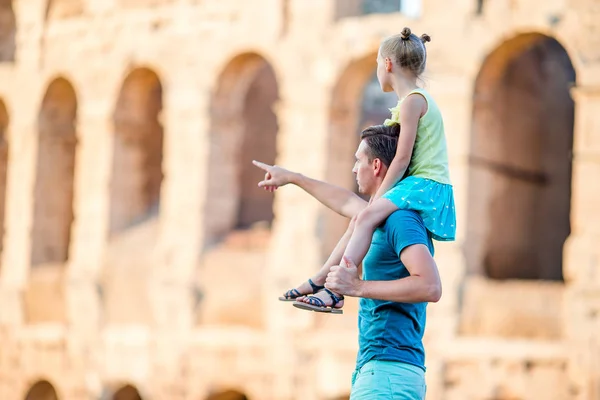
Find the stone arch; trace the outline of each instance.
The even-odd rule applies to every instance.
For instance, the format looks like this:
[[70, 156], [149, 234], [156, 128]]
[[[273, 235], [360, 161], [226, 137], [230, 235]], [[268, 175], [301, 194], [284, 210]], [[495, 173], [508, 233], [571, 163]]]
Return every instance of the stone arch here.
[[[376, 65], [377, 52], [373, 53], [351, 62], [341, 74], [333, 90], [330, 112], [330, 121], [326, 173], [325, 181], [348, 189], [356, 191], [356, 182], [352, 172], [354, 161], [354, 154], [358, 146], [361, 130], [370, 125], [382, 123], [390, 114], [388, 108], [395, 106], [398, 100], [394, 93], [383, 93], [377, 80], [376, 73]], [[348, 226], [348, 220], [328, 210], [324, 210], [323, 218], [322, 243], [323, 260], [327, 258]]]
[[5, 217], [6, 186], [8, 163], [8, 136], [9, 116], [4, 102], [0, 98], [0, 254], [3, 249], [3, 239], [5, 231], [5, 227], [4, 223]]
[[158, 214], [163, 173], [162, 169], [163, 149], [163, 128], [160, 118], [162, 107], [162, 84], [157, 74], [149, 68], [137, 68], [127, 75], [122, 85], [114, 112], [114, 126], [115, 130], [110, 193], [110, 234], [116, 234], [149, 218]]
[[273, 195], [257, 188], [256, 183], [264, 176], [260, 170], [252, 166], [251, 161], [255, 159], [272, 164], [276, 160], [278, 123], [275, 108], [278, 97], [278, 85], [275, 73], [271, 65], [260, 55], [253, 53], [238, 55], [228, 63], [219, 77], [217, 87], [212, 97], [211, 110], [210, 145], [207, 198], [205, 203], [206, 229], [206, 236], [208, 244], [221, 238], [232, 230], [250, 228], [257, 223], [270, 227], [274, 217], [273, 210]]
[[141, 396], [137, 389], [129, 384], [122, 387], [116, 391], [112, 397], [112, 400], [142, 400]]
[[208, 400], [249, 400], [249, 397], [247, 396], [243, 393], [239, 391], [235, 390], [228, 390], [220, 392], [211, 394], [205, 399]]
[[0, 0], [0, 62], [11, 62], [15, 60], [16, 40], [16, 20], [12, 5], [12, 0]]
[[485, 59], [475, 83], [470, 158], [466, 250], [466, 256], [469, 272], [482, 273], [494, 279], [539, 279], [562, 280], [562, 247], [570, 232], [571, 163], [574, 117], [574, 103], [570, 95], [570, 87], [575, 83], [575, 71], [567, 53], [561, 44], [553, 38], [537, 33], [521, 34], [504, 42]]
[[71, 232], [71, 226], [74, 218], [73, 201], [75, 157], [77, 141], [76, 126], [77, 102], [75, 90], [68, 80], [59, 76], [50, 83], [43, 99], [38, 119], [38, 148], [34, 196], [34, 213], [32, 233], [32, 265], [48, 263], [61, 263], [67, 261]]
[[25, 396], [25, 400], [59, 400], [57, 393], [52, 384], [47, 381], [43, 380], [39, 381], [32, 385]]

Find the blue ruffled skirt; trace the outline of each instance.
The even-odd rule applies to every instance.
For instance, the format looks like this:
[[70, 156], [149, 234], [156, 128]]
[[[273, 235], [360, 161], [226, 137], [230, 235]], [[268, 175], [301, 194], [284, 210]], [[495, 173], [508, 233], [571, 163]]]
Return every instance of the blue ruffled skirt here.
[[456, 217], [453, 190], [452, 185], [440, 183], [426, 178], [409, 176], [399, 182], [382, 196], [392, 202], [400, 209], [409, 209], [419, 212], [427, 229], [431, 234], [433, 239], [440, 241], [451, 241], [455, 240], [456, 228]]

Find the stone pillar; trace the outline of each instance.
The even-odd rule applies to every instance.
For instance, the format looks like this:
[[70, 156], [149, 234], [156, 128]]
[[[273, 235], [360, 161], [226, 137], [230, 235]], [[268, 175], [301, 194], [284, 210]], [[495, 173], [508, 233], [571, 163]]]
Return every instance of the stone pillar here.
[[69, 325], [80, 334], [91, 339], [97, 333], [101, 323], [102, 313], [102, 289], [100, 285], [100, 275], [103, 267], [108, 225], [109, 199], [109, 183], [111, 171], [113, 137], [112, 104], [108, 101], [98, 103], [89, 98], [88, 103], [81, 102], [78, 121], [74, 195], [74, 222], [72, 228], [66, 289]]
[[206, 108], [206, 98], [210, 91], [189, 80], [195, 72], [173, 69], [164, 79], [169, 89], [164, 91], [164, 105], [160, 120], [164, 128], [163, 165], [164, 180], [161, 188], [159, 234], [156, 249], [150, 249], [155, 255], [148, 282], [150, 293], [149, 299], [152, 312], [154, 335], [154, 349], [151, 372], [153, 379], [148, 384], [148, 390], [175, 399], [178, 394], [184, 392], [182, 380], [178, 373], [189, 349], [189, 339], [194, 330], [196, 298], [196, 272], [202, 247], [202, 203], [206, 185], [205, 176], [208, 144], [208, 117], [202, 110]]
[[463, 249], [466, 240], [468, 203], [469, 167], [472, 109], [472, 83], [475, 79], [467, 72], [449, 74], [433, 70], [437, 82], [432, 86], [431, 91], [443, 115], [448, 145], [451, 178], [454, 192], [457, 221], [456, 242], [435, 242], [435, 258], [441, 277], [443, 289], [441, 302], [428, 305], [428, 317], [425, 341], [427, 360], [428, 397], [435, 399], [441, 398], [443, 389], [444, 347], [456, 338], [459, 320], [459, 290], [465, 278], [465, 259]]
[[13, 1], [12, 5], [16, 20], [16, 61], [20, 69], [28, 69], [30, 73], [39, 74], [39, 67], [43, 64], [42, 56], [45, 28], [43, 21], [47, 5], [47, 1], [41, 0], [34, 0], [26, 3]]
[[[278, 373], [270, 398], [293, 399], [295, 394], [294, 376], [301, 371], [289, 367], [296, 364], [300, 355], [295, 352], [294, 333], [308, 330], [314, 326], [314, 313], [303, 312], [294, 308], [291, 303], [278, 302], [277, 298], [286, 290], [297, 285], [315, 273], [321, 265], [321, 245], [318, 239], [318, 223], [321, 205], [299, 188], [288, 186], [278, 190], [275, 194], [274, 209], [275, 217], [262, 299], [267, 328], [267, 339], [271, 344], [268, 363]], [[324, 179], [327, 154], [329, 96], [330, 90], [300, 70], [291, 66], [286, 70], [292, 75], [281, 79], [281, 99], [276, 109], [279, 124], [278, 143], [279, 150], [277, 164], [317, 179]]]
[[[9, 113], [9, 146], [7, 179], [6, 186], [5, 219], [4, 225], [5, 232], [0, 274], [0, 300], [3, 305], [0, 315], [0, 324], [19, 325], [24, 322], [22, 294], [27, 284], [31, 254], [31, 230], [33, 214], [33, 193], [34, 189], [38, 141], [37, 132], [37, 118], [41, 101], [42, 89], [39, 83], [24, 79], [15, 71], [9, 84], [15, 86], [15, 90], [9, 89], [9, 93], [22, 93], [6, 100]], [[17, 92], [18, 85], [23, 85]]]
[[187, 73], [175, 72], [169, 85], [169, 90], [165, 92], [166, 97], [162, 117], [164, 129], [164, 144], [163, 169], [165, 177], [161, 192], [160, 231], [156, 255], [157, 261], [153, 267], [152, 292], [161, 296], [152, 296], [155, 322], [159, 330], [184, 331], [193, 328], [193, 306], [194, 278], [202, 243], [202, 197], [204, 193], [207, 152], [206, 138], [207, 134], [207, 117], [202, 112], [205, 102], [204, 94], [209, 92], [189, 83], [183, 78], [176, 78], [190, 76], [192, 72]]
[[567, 284], [565, 322], [565, 329], [570, 350], [570, 372], [577, 395], [575, 399], [588, 400], [600, 398], [600, 342], [598, 335], [600, 328], [600, 212], [597, 207], [600, 202], [600, 116], [600, 86], [581, 86], [572, 91], [576, 105], [575, 138], [574, 136], [571, 220], [571, 234], [565, 245], [564, 274]]

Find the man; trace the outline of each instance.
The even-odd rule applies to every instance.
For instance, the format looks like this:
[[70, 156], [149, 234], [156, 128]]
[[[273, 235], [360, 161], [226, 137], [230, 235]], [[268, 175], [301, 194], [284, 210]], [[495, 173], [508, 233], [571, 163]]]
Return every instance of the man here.
[[[339, 294], [361, 298], [358, 320], [359, 334], [359, 348], [356, 368], [352, 380], [351, 400], [392, 399], [410, 399], [421, 400], [425, 398], [424, 351], [422, 340], [425, 326], [427, 302], [437, 302], [441, 296], [441, 284], [437, 267], [432, 257], [433, 251], [432, 241], [418, 213], [410, 210], [397, 210], [374, 233], [369, 251], [363, 262], [362, 280], [359, 276], [357, 266], [345, 259], [341, 266], [332, 266], [326, 278], [325, 287]], [[369, 127], [362, 132], [353, 170], [361, 193], [371, 196], [375, 195], [383, 180], [395, 153], [400, 130], [399, 125], [389, 126]], [[266, 171], [266, 178], [258, 185], [270, 191], [290, 183], [299, 186], [331, 209], [349, 218], [355, 216], [369, 204], [352, 192], [281, 168], [254, 161], [255, 165]]]

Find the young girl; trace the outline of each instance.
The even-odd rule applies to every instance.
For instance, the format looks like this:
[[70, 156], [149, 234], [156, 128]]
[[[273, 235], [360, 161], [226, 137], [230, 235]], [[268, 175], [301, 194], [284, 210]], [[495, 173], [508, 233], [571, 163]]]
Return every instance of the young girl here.
[[[395, 91], [399, 99], [398, 105], [391, 110], [392, 116], [384, 124], [399, 123], [402, 128], [395, 157], [380, 188], [367, 207], [357, 216], [325, 265], [309, 282], [287, 292], [281, 300], [296, 299], [295, 307], [321, 312], [340, 313], [343, 306], [343, 296], [321, 287], [326, 278], [327, 264], [341, 261], [341, 249], [345, 249], [343, 255], [359, 266], [368, 251], [374, 230], [392, 213], [399, 209], [410, 209], [419, 212], [432, 238], [441, 241], [455, 240], [456, 225], [453, 190], [450, 182], [446, 142], [442, 117], [437, 105], [427, 91], [418, 87], [417, 82], [426, 67], [426, 52], [425, 43], [431, 40], [426, 33], [419, 38], [405, 27], [400, 34], [385, 39], [380, 47], [377, 59], [377, 76], [383, 92]], [[316, 293], [308, 297], [301, 294]]]

